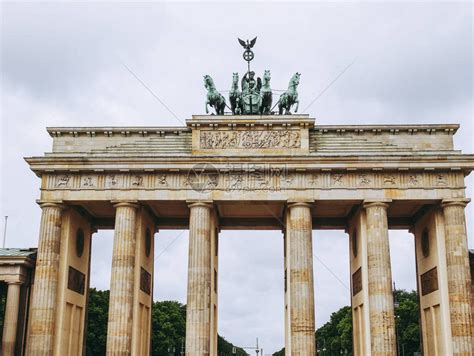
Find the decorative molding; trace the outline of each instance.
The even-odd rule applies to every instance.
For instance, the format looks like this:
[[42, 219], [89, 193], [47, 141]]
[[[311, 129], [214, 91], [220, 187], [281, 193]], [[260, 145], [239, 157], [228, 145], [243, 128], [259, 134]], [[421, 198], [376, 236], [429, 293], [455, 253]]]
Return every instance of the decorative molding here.
[[338, 172], [326, 171], [314, 172], [289, 170], [283, 165], [253, 164], [237, 165], [225, 169], [208, 171], [158, 172], [82, 173], [48, 174], [43, 176], [43, 190], [193, 190], [208, 191], [212, 190], [235, 191], [268, 191], [320, 189], [441, 189], [464, 188], [463, 174], [459, 172], [422, 172], [418, 173], [406, 172]]

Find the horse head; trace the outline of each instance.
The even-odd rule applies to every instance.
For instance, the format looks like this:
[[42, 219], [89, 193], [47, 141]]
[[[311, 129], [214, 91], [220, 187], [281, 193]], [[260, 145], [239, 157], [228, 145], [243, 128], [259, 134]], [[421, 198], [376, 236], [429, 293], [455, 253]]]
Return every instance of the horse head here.
[[263, 77], [264, 81], [269, 82], [271, 78], [271, 75], [270, 70], [265, 70], [264, 73]]
[[299, 85], [300, 79], [301, 74], [297, 72], [291, 78], [288, 87], [291, 88], [295, 88]]
[[214, 88], [214, 84], [213, 80], [209, 75], [205, 75], [204, 78], [204, 83], [206, 88], [208, 89], [212, 89]]

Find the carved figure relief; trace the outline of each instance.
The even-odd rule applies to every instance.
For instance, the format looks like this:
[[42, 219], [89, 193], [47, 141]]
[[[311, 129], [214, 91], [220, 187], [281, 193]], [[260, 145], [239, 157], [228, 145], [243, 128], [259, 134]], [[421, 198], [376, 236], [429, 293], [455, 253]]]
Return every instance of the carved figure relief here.
[[60, 176], [57, 181], [56, 187], [67, 187], [69, 186], [70, 176], [68, 175], [62, 175], [64, 176]]
[[94, 181], [92, 176], [87, 176], [83, 178], [82, 185], [84, 187], [93, 187], [95, 186]]
[[331, 184], [335, 186], [339, 186], [342, 185], [344, 176], [343, 174], [332, 174], [331, 177]]
[[447, 181], [446, 176], [442, 174], [438, 174], [436, 177], [436, 185], [439, 186], [445, 186], [447, 185]]
[[133, 186], [143, 186], [143, 176], [137, 175], [135, 175], [133, 180], [132, 183]]
[[415, 186], [417, 186], [419, 183], [419, 179], [418, 175], [414, 174], [415, 175], [409, 175], [408, 181], [410, 185]]
[[319, 175], [317, 174], [311, 174], [309, 180], [309, 184], [313, 186], [318, 184], [319, 182]]
[[384, 184], [389, 185], [395, 185], [396, 183], [396, 177], [393, 175], [385, 175], [383, 180]]
[[162, 174], [161, 176], [160, 174], [158, 181], [160, 185], [164, 185], [167, 186], [168, 184], [167, 180], [167, 176], [166, 174]]
[[370, 177], [366, 174], [360, 174], [359, 177], [359, 185], [364, 186], [370, 185], [371, 181]]
[[114, 175], [110, 175], [106, 177], [106, 185], [109, 187], [114, 187], [118, 185], [118, 181], [116, 176]]
[[300, 132], [295, 130], [270, 131], [258, 130], [256, 131], [201, 131], [200, 142], [200, 147], [203, 149], [254, 149], [277, 148], [301, 148], [301, 141]]
[[205, 190], [214, 189], [228, 191], [243, 190], [247, 191], [256, 190], [313, 189], [349, 188], [382, 189], [389, 188], [416, 189], [420, 187], [444, 189], [450, 187], [464, 188], [446, 173], [430, 173], [426, 177], [415, 173], [374, 173], [336, 172], [326, 173], [289, 171], [285, 165], [263, 164], [234, 164], [218, 170], [211, 165], [195, 169], [192, 174], [185, 172], [163, 172], [143, 174], [120, 173], [114, 174], [79, 174], [75, 173], [54, 175], [47, 175], [45, 190], [63, 190], [90, 189], [99, 190], [106, 189], [195, 189], [197, 184]]
[[243, 181], [244, 183], [244, 177], [243, 173], [234, 173], [229, 176], [230, 182], [229, 186], [229, 190], [242, 190], [244, 186]]

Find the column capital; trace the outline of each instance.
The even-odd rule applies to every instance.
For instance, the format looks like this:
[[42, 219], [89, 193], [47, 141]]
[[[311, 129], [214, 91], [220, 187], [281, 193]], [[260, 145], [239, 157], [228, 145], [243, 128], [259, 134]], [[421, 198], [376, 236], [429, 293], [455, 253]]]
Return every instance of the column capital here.
[[135, 208], [135, 209], [139, 207], [139, 202], [136, 200], [122, 200], [124, 201], [118, 200], [115, 200], [111, 201], [112, 205], [116, 208], [121, 207], [128, 207]]
[[287, 202], [287, 207], [290, 208], [299, 206], [303, 206], [311, 208], [314, 206], [315, 200], [309, 199], [288, 199]]
[[24, 284], [24, 281], [23, 280], [15, 279], [10, 279], [12, 280], [6, 279], [5, 282], [6, 283], [9, 285], [20, 285]]
[[470, 201], [470, 199], [466, 198], [454, 198], [450, 199], [445, 199], [441, 201], [441, 207], [444, 208], [450, 206], [457, 206], [466, 207], [467, 205]]
[[41, 200], [37, 199], [36, 202], [42, 209], [48, 207], [53, 207], [58, 208], [62, 210], [66, 208], [66, 207], [62, 200]]
[[213, 201], [211, 200], [187, 200], [186, 202], [189, 208], [201, 206], [201, 207], [212, 208], [213, 208]]
[[383, 207], [388, 208], [389, 204], [393, 201], [390, 199], [367, 199], [363, 201], [362, 206], [365, 209], [372, 207]]

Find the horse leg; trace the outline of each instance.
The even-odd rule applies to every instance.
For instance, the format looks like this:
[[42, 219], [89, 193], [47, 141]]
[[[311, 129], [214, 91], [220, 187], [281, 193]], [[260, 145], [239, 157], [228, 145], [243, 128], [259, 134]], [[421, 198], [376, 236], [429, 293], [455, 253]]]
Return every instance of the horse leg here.
[[206, 101], [205, 104], [205, 109], [207, 115], [209, 112], [208, 106], [209, 102], [210, 101]]
[[299, 112], [298, 111], [299, 105], [299, 100], [295, 100], [296, 106], [295, 113]]
[[259, 108], [259, 111], [260, 115], [266, 114], [267, 110], [267, 100], [266, 95], [265, 93], [262, 97], [261, 104]]
[[290, 115], [291, 113], [290, 109], [291, 111], [292, 103], [291, 98], [288, 98], [288, 100], [285, 107], [285, 115]]

